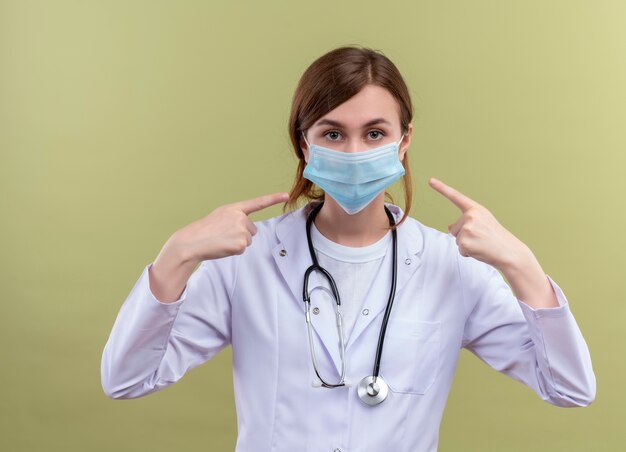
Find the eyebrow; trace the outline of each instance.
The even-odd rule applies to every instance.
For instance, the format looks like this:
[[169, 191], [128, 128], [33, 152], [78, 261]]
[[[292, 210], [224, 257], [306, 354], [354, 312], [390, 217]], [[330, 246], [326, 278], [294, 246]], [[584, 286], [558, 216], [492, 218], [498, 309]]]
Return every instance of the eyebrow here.
[[[340, 122], [330, 119], [322, 119], [315, 124], [315, 125], [319, 126], [324, 125], [330, 125], [336, 127], [345, 128], [345, 126]], [[378, 124], [386, 124], [391, 125], [390, 122], [383, 118], [376, 118], [369, 121], [363, 125], [363, 128]]]

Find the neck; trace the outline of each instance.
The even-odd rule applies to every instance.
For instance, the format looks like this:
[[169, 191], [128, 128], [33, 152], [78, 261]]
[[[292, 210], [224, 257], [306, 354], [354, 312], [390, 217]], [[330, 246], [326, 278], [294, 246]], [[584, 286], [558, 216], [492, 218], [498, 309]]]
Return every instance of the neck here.
[[372, 244], [379, 240], [388, 232], [389, 220], [384, 209], [384, 191], [361, 211], [353, 215], [348, 214], [331, 198], [327, 196], [321, 209], [314, 221], [316, 227], [323, 235], [334, 242], [345, 246], [360, 247]]

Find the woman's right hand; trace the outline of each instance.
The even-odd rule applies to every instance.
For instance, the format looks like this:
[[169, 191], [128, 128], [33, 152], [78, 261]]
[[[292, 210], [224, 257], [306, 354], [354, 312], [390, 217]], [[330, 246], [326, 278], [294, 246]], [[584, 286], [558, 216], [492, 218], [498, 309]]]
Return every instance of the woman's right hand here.
[[166, 242], [149, 271], [150, 288], [156, 299], [162, 303], [171, 303], [178, 299], [182, 294], [189, 278], [199, 263], [204, 260], [215, 259], [237, 254], [242, 254], [252, 242], [252, 236], [256, 234], [256, 228], [247, 216], [252, 213], [288, 200], [288, 193], [276, 193], [253, 199], [219, 207], [208, 215], [176, 231]]
[[220, 258], [243, 253], [252, 242], [252, 237], [257, 231], [255, 226], [250, 220], [248, 216], [252, 213], [288, 200], [288, 193], [280, 192], [244, 201], [225, 205], [217, 208], [206, 216], [195, 221], [176, 231], [170, 239], [171, 245], [178, 249], [179, 256], [184, 256], [184, 260], [196, 263], [206, 260]]

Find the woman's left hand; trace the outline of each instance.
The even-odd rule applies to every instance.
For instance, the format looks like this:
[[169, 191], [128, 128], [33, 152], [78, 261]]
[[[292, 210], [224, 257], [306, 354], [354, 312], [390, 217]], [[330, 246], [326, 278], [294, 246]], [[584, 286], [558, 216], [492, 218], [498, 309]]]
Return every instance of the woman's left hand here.
[[448, 199], [461, 210], [461, 215], [455, 223], [448, 226], [449, 232], [456, 237], [456, 242], [461, 256], [472, 257], [491, 265], [502, 271], [525, 260], [531, 251], [528, 247], [499, 223], [490, 211], [480, 204], [451, 187], [432, 177], [429, 180], [429, 185]]

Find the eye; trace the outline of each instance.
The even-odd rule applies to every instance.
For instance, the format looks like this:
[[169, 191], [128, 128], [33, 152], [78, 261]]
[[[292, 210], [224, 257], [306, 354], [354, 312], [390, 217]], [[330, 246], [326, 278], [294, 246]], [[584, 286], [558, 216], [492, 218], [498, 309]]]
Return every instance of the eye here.
[[374, 140], [381, 140], [384, 135], [385, 134], [381, 131], [377, 130], [373, 130], [368, 132], [368, 137]]
[[332, 141], [338, 141], [338, 140], [341, 135], [338, 131], [331, 130], [324, 133], [323, 136], [324, 136]]

